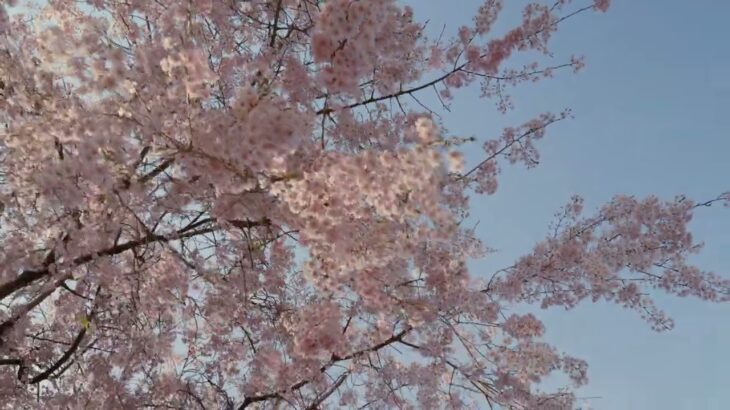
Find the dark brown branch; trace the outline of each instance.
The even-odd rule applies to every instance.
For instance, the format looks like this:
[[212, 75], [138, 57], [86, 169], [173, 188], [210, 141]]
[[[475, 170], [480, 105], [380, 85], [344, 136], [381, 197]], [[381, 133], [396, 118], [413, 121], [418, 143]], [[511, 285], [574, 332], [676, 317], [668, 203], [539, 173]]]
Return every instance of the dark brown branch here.
[[[143, 245], [158, 242], [166, 242], [190, 237], [211, 232], [217, 229], [217, 227], [209, 227], [198, 231], [178, 232], [170, 236], [156, 235], [149, 235], [139, 239], [105, 249], [95, 253], [91, 253], [77, 257], [71, 263], [72, 267], [87, 263], [98, 257], [116, 255], [137, 247]], [[50, 273], [49, 264], [44, 263], [44, 266], [38, 269], [28, 270], [24, 271], [14, 279], [1, 285], [0, 286], [0, 299], [4, 298], [16, 291], [46, 276]]]
[[[444, 358], [445, 363], [451, 367], [453, 371], [458, 372], [484, 396], [491, 409], [492, 407], [492, 401], [504, 406], [508, 404], [503, 401], [498, 399], [500, 392], [490, 384], [478, 379], [474, 379], [463, 371], [459, 365], [448, 359]], [[398, 340], [399, 343], [417, 350], [422, 350], [421, 346], [402, 340]], [[513, 407], [507, 407], [511, 409]]]
[[706, 207], [711, 207], [714, 203], [719, 202], [723, 202], [727, 204], [730, 204], [730, 192], [726, 193], [724, 193], [713, 199], [704, 202], [698, 203], [695, 204], [693, 208]]
[[[189, 238], [213, 232], [221, 228], [217, 225], [211, 226], [195, 230], [192, 230], [206, 223], [213, 223], [217, 222], [215, 219], [211, 218], [196, 223], [180, 230], [170, 235], [163, 235], [151, 234], [136, 240], [131, 241], [104, 249], [94, 253], [89, 253], [76, 258], [69, 264], [72, 266], [78, 266], [89, 262], [100, 257], [117, 255], [140, 246], [154, 243], [165, 242]], [[41, 268], [24, 271], [14, 279], [1, 285], [0, 286], [0, 300], [6, 297], [16, 291], [50, 274], [50, 266], [52, 262], [52, 258], [46, 258], [46, 260]], [[242, 229], [258, 226], [270, 225], [268, 218], [260, 221], [226, 221], [236, 227]]]
[[523, 139], [541, 130], [546, 128], [550, 125], [563, 119], [563, 117], [558, 117], [558, 118], [547, 122], [537, 127], [531, 128], [509, 143], [504, 145], [501, 149], [496, 152], [485, 159], [464, 174], [458, 177], [458, 180], [462, 180], [466, 178], [490, 161], [496, 158], [507, 150], [515, 144], [519, 144]]
[[7, 365], [18, 366], [17, 375], [17, 380], [23, 380], [24, 375], [27, 369], [22, 359], [0, 359], [0, 366]]
[[[47, 298], [54, 293], [56, 289], [68, 279], [68, 275], [57, 280], [55, 286], [48, 289], [43, 292], [28, 303], [24, 305], [11, 317], [1, 324], [0, 325], [0, 336], [10, 329], [24, 316]], [[0, 338], [0, 346], [4, 342], [2, 338]]]
[[[343, 109], [350, 109], [402, 96], [414, 93], [433, 86], [442, 82], [455, 73], [462, 71], [468, 74], [476, 74], [473, 72], [468, 72], [464, 70], [469, 66], [469, 61], [460, 65], [456, 66], [451, 70], [437, 78], [415, 87], [399, 91], [394, 93], [371, 98], [348, 105]], [[525, 35], [523, 41], [540, 34], [551, 27], [554, 27], [565, 20], [578, 14], [593, 8], [593, 6], [586, 6], [556, 20], [550, 24], [530, 34]], [[322, 108], [315, 113], [318, 115], [332, 113], [334, 110], [330, 108]], [[488, 54], [483, 54], [479, 56], [480, 59], [488, 57]], [[483, 73], [482, 77], [491, 77]], [[494, 75], [495, 79], [501, 78]]]
[[21, 365], [22, 363], [23, 362], [19, 359], [0, 359], [0, 366], [7, 365]]
[[30, 384], [36, 384], [48, 378], [67, 361], [69, 360], [78, 349], [82, 341], [86, 334], [87, 330], [84, 326], [79, 332], [69, 348], [56, 362], [47, 369], [41, 373], [35, 376], [30, 380]]
[[152, 170], [148, 173], [138, 178], [138, 182], [143, 184], [151, 180], [171, 166], [174, 161], [174, 157], [171, 157], [165, 160]]
[[[336, 363], [348, 360], [353, 359], [367, 353], [375, 352], [396, 342], [400, 342], [406, 334], [412, 330], [410, 327], [403, 330], [378, 344], [365, 349], [353, 352], [343, 357], [333, 355], [331, 360], [325, 364], [320, 368], [320, 372], [324, 372], [330, 367]], [[249, 396], [245, 398], [243, 402], [238, 408], [238, 410], [242, 410], [254, 403], [282, 397], [280, 396], [289, 391], [297, 390], [310, 382], [309, 380], [302, 380], [292, 385], [289, 389], [256, 396]]]
[[92, 300], [92, 299], [79, 293], [72, 289], [64, 282], [62, 282], [61, 285], [61, 287], [70, 293], [80, 298], [87, 300]]
[[[403, 90], [390, 94], [372, 98], [348, 105], [344, 109], [350, 109], [394, 98], [413, 93], [435, 85], [443, 81], [447, 78], [466, 66], [465, 64], [431, 81], [412, 88]], [[316, 112], [317, 115], [332, 113], [334, 110], [330, 108], [324, 108]]]
[[275, 14], [274, 17], [273, 22], [271, 25], [271, 35], [269, 45], [270, 47], [274, 47], [276, 41], [276, 37], [278, 28], [277, 26], [280, 14], [282, 10], [282, 1], [278, 0], [276, 6]]
[[459, 70], [470, 75], [486, 78], [493, 80], [508, 81], [516, 80], [520, 79], [524, 79], [546, 73], [552, 71], [560, 69], [574, 66], [574, 63], [567, 63], [559, 65], [548, 67], [539, 70], [535, 70], [530, 72], [526, 72], [518, 73], [514, 75], [510, 76], [495, 76], [477, 72], [465, 69]]
[[349, 372], [345, 372], [331, 385], [329, 389], [319, 396], [317, 398], [311, 405], [307, 407], [307, 410], [317, 410], [322, 403], [328, 398], [342, 385], [349, 375]]
[[[78, 349], [86, 334], [88, 329], [88, 323], [81, 328], [81, 329], [70, 346], [62, 356], [48, 368], [44, 371], [30, 379], [30, 384], [36, 384], [49, 378], [53, 373], [64, 365], [74, 354]], [[87, 317], [88, 322], [94, 319], [95, 311], [94, 311], [96, 303], [94, 303]], [[98, 297], [101, 287], [97, 286], [95, 294], [95, 297]]]

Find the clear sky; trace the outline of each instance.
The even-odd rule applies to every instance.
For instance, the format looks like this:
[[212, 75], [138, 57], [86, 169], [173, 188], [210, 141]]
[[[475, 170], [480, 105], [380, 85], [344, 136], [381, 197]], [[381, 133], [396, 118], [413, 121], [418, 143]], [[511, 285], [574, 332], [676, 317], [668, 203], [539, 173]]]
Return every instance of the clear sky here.
[[[579, 74], [557, 73], [555, 78], [537, 85], [525, 84], [512, 93], [518, 108], [506, 116], [498, 115], [491, 102], [477, 99], [477, 89], [460, 93], [444, 119], [452, 134], [484, 138], [495, 136], [504, 124], [517, 124], [541, 112], [571, 107], [577, 119], [552, 127], [541, 144], [541, 166], [531, 171], [507, 167], [496, 196], [473, 198], [474, 220], [480, 220], [478, 234], [501, 252], [473, 265], [473, 271], [487, 273], [508, 265], [544, 236], [553, 213], [575, 193], [585, 196], [587, 209], [593, 209], [619, 192], [641, 196], [653, 193], [668, 199], [682, 192], [695, 199], [709, 199], [730, 189], [730, 29], [730, 0], [615, 0], [608, 14], [585, 14], [566, 22], [554, 40], [556, 61], [567, 61], [573, 53], [586, 55], [588, 67]], [[540, 311], [548, 327], [548, 339], [562, 349], [590, 361], [590, 385], [580, 391], [580, 396], [601, 396], [588, 401], [592, 409], [701, 410], [730, 409], [730, 304], [714, 305], [690, 299], [659, 297], [658, 303], [674, 317], [677, 327], [669, 333], [655, 333], [633, 313], [612, 305], [587, 303], [572, 311]], [[717, 206], [700, 210], [692, 225], [696, 237], [707, 245], [696, 261], [703, 268], [730, 275], [730, 209]], [[430, 19], [430, 29], [439, 32], [444, 23], [453, 33], [460, 23], [467, 22], [482, 0], [412, 0], [418, 20]], [[520, 1], [505, 0], [505, 16], [518, 23]]]

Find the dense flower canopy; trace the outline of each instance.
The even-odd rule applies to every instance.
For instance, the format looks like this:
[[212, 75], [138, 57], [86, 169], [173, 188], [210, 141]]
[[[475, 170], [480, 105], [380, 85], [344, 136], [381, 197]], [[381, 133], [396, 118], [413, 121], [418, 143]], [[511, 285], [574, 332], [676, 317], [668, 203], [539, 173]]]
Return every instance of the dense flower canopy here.
[[[435, 110], [420, 103], [419, 94], [432, 93], [446, 106], [458, 88], [476, 86], [503, 111], [512, 107], [507, 88], [582, 68], [580, 57], [556, 62], [549, 48], [552, 34], [571, 17], [608, 9], [609, 1], [554, 0], [526, 5], [522, 20], [510, 29], [492, 32], [503, 1], [486, 0], [470, 23], [435, 38], [427, 37], [415, 11], [393, 0], [51, 0], [40, 3], [0, 0], [0, 405], [4, 409], [47, 408], [227, 408], [480, 408], [569, 409], [575, 399], [569, 389], [544, 393], [538, 384], [553, 372], [564, 373], [576, 386], [586, 382], [586, 364], [541, 341], [544, 327], [536, 316], [515, 314], [511, 307], [526, 304], [571, 308], [584, 300], [606, 300], [636, 311], [658, 330], [671, 328], [671, 320], [651, 302], [655, 290], [714, 301], [728, 300], [730, 281], [692, 266], [687, 259], [700, 248], [686, 228], [694, 209], [730, 199], [728, 194], [698, 204], [681, 195], [673, 200], [619, 196], [593, 213], [583, 211], [582, 199], [574, 196], [559, 213], [547, 237], [511, 266], [496, 272], [467, 272], [466, 262], [489, 251], [464, 222], [469, 216], [469, 195], [494, 195], [498, 189], [500, 167], [511, 164], [537, 166], [539, 142], [550, 125], [568, 117], [570, 112], [546, 113], [485, 140], [449, 137]], [[480, 147], [484, 161], [465, 169], [463, 153]], [[517, 53], [534, 63], [509, 65]]]

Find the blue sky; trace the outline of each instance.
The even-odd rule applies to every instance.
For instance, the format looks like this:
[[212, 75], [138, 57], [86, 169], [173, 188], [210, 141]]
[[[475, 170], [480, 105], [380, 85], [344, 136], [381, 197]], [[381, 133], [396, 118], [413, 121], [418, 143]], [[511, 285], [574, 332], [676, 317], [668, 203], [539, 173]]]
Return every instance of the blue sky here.
[[[567, 61], [573, 53], [587, 56], [587, 68], [579, 74], [558, 73], [554, 79], [534, 85], [525, 85], [512, 92], [517, 108], [506, 116], [497, 113], [491, 102], [477, 99], [477, 89], [461, 92], [443, 120], [453, 134], [483, 138], [495, 136], [506, 124], [517, 124], [541, 112], [571, 107], [577, 119], [556, 125], [541, 143], [541, 166], [531, 171], [507, 167], [495, 197], [473, 197], [474, 220], [480, 220], [478, 234], [501, 252], [471, 265], [474, 273], [487, 273], [508, 265], [545, 235], [553, 213], [575, 193], [583, 195], [590, 210], [619, 193], [643, 196], [653, 193], [668, 199], [682, 192], [695, 199], [708, 199], [730, 189], [730, 51], [730, 25], [726, 25], [730, 2], [715, 0], [616, 0], [607, 14], [585, 14], [566, 22], [554, 39], [556, 62]], [[589, 361], [591, 383], [580, 391], [580, 396], [600, 396], [587, 402], [596, 410], [620, 409], [665, 410], [728, 409], [730, 398], [730, 304], [715, 305], [694, 300], [658, 296], [658, 304], [675, 317], [675, 330], [656, 334], [634, 313], [612, 305], [586, 303], [570, 313], [559, 310], [540, 311], [548, 327], [547, 339], [560, 348]], [[700, 210], [692, 224], [696, 238], [707, 243], [703, 253], [694, 260], [703, 268], [730, 275], [730, 209], [717, 206]], [[430, 19], [431, 30], [440, 30], [444, 23], [453, 33], [458, 25], [468, 21], [481, 2], [477, 0], [412, 0], [418, 20]], [[518, 23], [520, 1], [506, 0], [504, 13], [509, 22]]]

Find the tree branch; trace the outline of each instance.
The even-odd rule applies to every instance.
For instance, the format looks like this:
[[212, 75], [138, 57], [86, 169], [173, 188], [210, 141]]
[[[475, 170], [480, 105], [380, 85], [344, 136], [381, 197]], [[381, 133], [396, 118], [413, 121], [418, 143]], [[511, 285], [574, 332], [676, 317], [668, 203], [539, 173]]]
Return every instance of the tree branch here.
[[[343, 357], [333, 355], [331, 360], [320, 368], [320, 372], [324, 372], [335, 363], [352, 359], [360, 356], [364, 354], [377, 351], [396, 342], [401, 341], [406, 334], [412, 330], [412, 328], [408, 327], [380, 343], [365, 349], [353, 352]], [[288, 389], [256, 396], [249, 396], [245, 398], [243, 402], [238, 408], [238, 410], [242, 410], [246, 408], [251, 404], [272, 399], [281, 397], [281, 395], [287, 392], [299, 389], [311, 381], [305, 379], [294, 384]]]
[[[195, 230], [191, 230], [207, 223], [214, 223], [219, 222], [213, 218], [209, 218], [177, 231], [169, 235], [164, 235], [150, 234], [138, 239], [114, 246], [92, 253], [85, 254], [74, 259], [70, 264], [73, 267], [81, 265], [100, 257], [117, 255], [140, 246], [154, 243], [165, 242], [189, 238], [213, 232], [219, 230], [220, 226], [216, 225]], [[49, 266], [53, 263], [46, 260], [42, 267], [37, 269], [25, 270], [13, 280], [0, 285], [0, 300], [20, 289], [50, 274]], [[229, 221], [225, 221], [236, 227], [243, 229], [258, 226], [265, 226], [270, 224], [269, 220], [265, 218], [260, 221], [241, 221], [237, 220]]]
[[[37, 384], [51, 376], [54, 372], [66, 363], [78, 349], [87, 332], [88, 326], [82, 326], [82, 328], [77, 335], [71, 345], [61, 357], [47, 369], [34, 377], [30, 380], [30, 384]], [[92, 309], [87, 318], [90, 322], [93, 318], [95, 313], [92, 306]], [[97, 297], [101, 288], [99, 285], [96, 290], [96, 295]]]
[[317, 410], [322, 403], [328, 398], [342, 385], [349, 375], [349, 372], [346, 372], [339, 376], [339, 377], [330, 387], [330, 388], [317, 398], [311, 405], [307, 407], [307, 410]]

